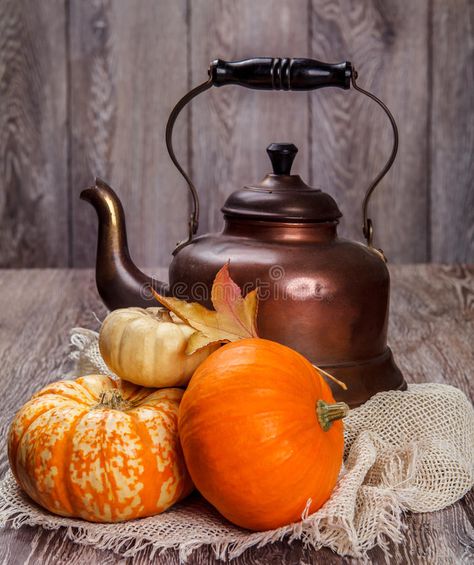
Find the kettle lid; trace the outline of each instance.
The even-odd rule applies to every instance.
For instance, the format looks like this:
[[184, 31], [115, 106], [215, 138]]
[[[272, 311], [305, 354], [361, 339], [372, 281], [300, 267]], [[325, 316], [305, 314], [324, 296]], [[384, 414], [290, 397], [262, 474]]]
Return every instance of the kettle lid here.
[[292, 164], [298, 150], [294, 144], [288, 143], [272, 143], [266, 149], [272, 163], [273, 172], [266, 175], [260, 183], [247, 186], [232, 193], [227, 199], [222, 209], [224, 215], [243, 217], [268, 221], [311, 222], [328, 222], [338, 220], [342, 215], [334, 199], [328, 194], [316, 188], [311, 187], [305, 183], [299, 175], [291, 174]]

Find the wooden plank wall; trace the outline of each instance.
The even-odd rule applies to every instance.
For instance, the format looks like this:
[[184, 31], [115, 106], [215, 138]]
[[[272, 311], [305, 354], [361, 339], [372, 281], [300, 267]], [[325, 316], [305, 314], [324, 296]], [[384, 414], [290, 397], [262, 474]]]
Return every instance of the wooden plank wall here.
[[[126, 208], [131, 252], [138, 265], [167, 265], [175, 243], [185, 236], [189, 204], [185, 185], [169, 161], [164, 144], [165, 121], [175, 102], [189, 87], [205, 79], [209, 61], [217, 57], [235, 59], [253, 56], [307, 56], [329, 61], [349, 59], [358, 67], [360, 85], [380, 96], [393, 111], [400, 129], [400, 151], [395, 166], [372, 201], [371, 211], [378, 243], [392, 262], [474, 262], [474, 209], [473, 166], [474, 132], [473, 3], [469, 0], [363, 0], [357, 3], [346, 0], [127, 0], [0, 0], [0, 267], [31, 267], [92, 266], [95, 260], [96, 220], [93, 210], [77, 196], [97, 175], [107, 179], [120, 195]], [[294, 167], [304, 178], [334, 194], [344, 214], [339, 233], [360, 240], [360, 204], [364, 189], [390, 151], [390, 130], [378, 108], [355, 93], [329, 89], [312, 93], [260, 92], [228, 87], [205, 94], [180, 119], [175, 132], [176, 151], [196, 181], [202, 200], [201, 232], [221, 228], [220, 208], [229, 191], [263, 176], [270, 169], [264, 149], [272, 141], [294, 141], [300, 150]]]
[[0, 267], [61, 266], [69, 263], [69, 236], [68, 213], [70, 202], [67, 149], [67, 71], [65, 30], [67, 23], [64, 0], [49, 0], [45, 2], [29, 2], [25, 0], [0, 0]]

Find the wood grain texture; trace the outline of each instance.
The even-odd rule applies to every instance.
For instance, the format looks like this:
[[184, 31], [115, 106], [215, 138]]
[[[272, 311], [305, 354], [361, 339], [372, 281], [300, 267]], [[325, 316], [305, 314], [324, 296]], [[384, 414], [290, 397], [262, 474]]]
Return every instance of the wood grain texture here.
[[[164, 143], [164, 127], [172, 106], [191, 86], [205, 79], [208, 63], [215, 57], [235, 59], [253, 56], [310, 56], [328, 61], [351, 59], [360, 71], [359, 83], [387, 101], [400, 127], [400, 150], [396, 163], [375, 194], [369, 213], [375, 222], [376, 243], [383, 248], [391, 262], [474, 261], [474, 174], [472, 156], [474, 141], [473, 3], [469, 0], [399, 0], [364, 0], [358, 2], [323, 0], [175, 0], [85, 0], [79, 3], [66, 0], [0, 0], [0, 267], [57, 266], [93, 266], [95, 259], [97, 225], [93, 210], [77, 196], [98, 174], [108, 180], [121, 196], [127, 213], [130, 248], [138, 265], [166, 264], [176, 243], [186, 236], [189, 201], [185, 184], [169, 160]], [[344, 214], [340, 228], [341, 235], [361, 240], [361, 202], [365, 188], [387, 158], [392, 133], [380, 109], [357, 93], [328, 89], [312, 93], [259, 92], [228, 86], [202, 95], [178, 120], [175, 137], [176, 153], [195, 179], [202, 201], [201, 233], [222, 226], [220, 208], [230, 191], [261, 178], [270, 168], [264, 148], [272, 141], [294, 141], [300, 150], [293, 170], [335, 196]]]
[[[313, 0], [310, 22], [311, 56], [323, 60], [351, 60], [359, 74], [358, 84], [382, 99], [394, 114], [400, 133], [400, 150], [394, 166], [372, 197], [369, 214], [374, 223], [376, 245], [381, 246], [391, 262], [424, 262], [427, 258], [427, 129], [429, 92], [427, 88], [428, 70], [428, 0], [413, 1], [365, 0], [356, 3], [345, 0]], [[381, 110], [370, 100], [356, 92], [327, 89], [316, 92], [311, 98], [311, 141], [312, 173], [314, 183], [323, 187], [337, 199], [343, 213], [340, 229], [341, 234], [352, 239], [363, 240], [361, 206], [364, 193], [370, 182], [382, 168], [391, 151], [392, 135], [390, 124]]]
[[433, 0], [432, 25], [432, 42], [433, 56], [431, 120], [431, 260], [436, 261], [457, 261], [472, 262], [474, 258], [474, 68], [474, 3], [469, 0], [453, 0], [449, 2]]
[[397, 361], [408, 382], [446, 382], [462, 389], [474, 401], [474, 266], [440, 266], [418, 265], [392, 268], [391, 312], [389, 326], [389, 344], [392, 348]]
[[62, 0], [32, 3], [20, 0], [0, 0], [0, 266], [12, 267], [55, 266], [68, 265], [66, 96], [65, 8]]
[[[117, 191], [123, 202], [127, 217], [131, 254], [137, 264], [146, 265], [167, 263], [177, 242], [186, 236], [188, 214], [186, 189], [167, 155], [164, 138], [166, 120], [174, 104], [186, 91], [188, 70], [186, 46], [186, 0], [168, 2], [115, 0], [88, 0], [84, 2], [71, 2], [69, 23], [71, 47], [70, 66], [71, 94], [71, 124], [72, 138], [71, 163], [73, 238], [73, 256], [75, 266], [92, 266], [95, 260], [97, 223], [93, 209], [79, 199], [80, 191], [92, 183], [95, 176], [103, 177]], [[177, 151], [187, 161], [186, 128], [178, 130], [175, 136]]]
[[[292, 169], [308, 180], [308, 94], [304, 93], [254, 91], [232, 85], [217, 89], [213, 89], [193, 102], [192, 115], [192, 173], [202, 201], [200, 232], [217, 231], [223, 224], [221, 208], [230, 193], [246, 184], [260, 181], [266, 173], [271, 172], [271, 166], [265, 148], [272, 142], [288, 141], [296, 144], [300, 151]], [[272, 0], [239, 0], [198, 0], [191, 3], [191, 71], [192, 85], [205, 81], [209, 64], [213, 59], [236, 60], [257, 56], [303, 56], [307, 55], [308, 5], [307, 0], [294, 0], [290, 2], [276, 2]]]
[[[105, 310], [96, 292], [93, 272], [89, 270], [34, 270], [30, 271], [0, 270], [0, 379], [2, 410], [0, 414], [0, 477], [7, 469], [5, 444], [7, 428], [16, 410], [40, 387], [62, 376], [68, 368], [69, 330], [75, 326], [98, 328], [96, 317], [103, 318]], [[392, 266], [392, 303], [389, 336], [397, 361], [409, 382], [438, 381], [456, 385], [473, 399], [474, 287], [474, 266]], [[406, 530], [404, 543], [390, 548], [392, 564], [455, 565], [474, 561], [473, 496], [472, 491], [461, 501], [442, 511], [428, 514], [409, 514], [405, 516]], [[167, 552], [152, 559], [147, 551], [135, 558], [122, 558], [111, 553], [76, 544], [66, 539], [63, 531], [50, 532], [37, 528], [24, 527], [19, 530], [0, 529], [0, 563], [7, 565], [24, 563], [81, 565], [85, 563], [98, 564], [144, 565], [148, 563], [177, 565], [179, 561], [176, 552]], [[339, 557], [325, 548], [317, 552], [298, 544], [275, 543], [259, 549], [250, 549], [232, 563], [239, 565], [278, 563], [283, 564], [332, 564], [362, 565], [361, 561]], [[190, 564], [202, 565], [216, 562], [211, 550], [207, 548], [195, 552], [189, 560]], [[371, 563], [387, 563], [380, 549], [373, 549], [369, 556]], [[158, 268], [157, 273], [163, 277], [165, 270]]]

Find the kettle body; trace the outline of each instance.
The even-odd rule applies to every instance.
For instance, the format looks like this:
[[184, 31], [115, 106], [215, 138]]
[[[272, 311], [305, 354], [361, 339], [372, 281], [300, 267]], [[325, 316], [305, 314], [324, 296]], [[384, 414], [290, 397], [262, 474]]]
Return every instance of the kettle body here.
[[[370, 196], [395, 159], [398, 145], [398, 135], [395, 122], [386, 106], [372, 94], [366, 92], [355, 83], [357, 75], [350, 62], [330, 64], [308, 59], [257, 58], [233, 63], [218, 60], [211, 63], [208, 80], [185, 95], [172, 110], [166, 129], [166, 142], [170, 157], [187, 182], [191, 194], [192, 208], [187, 239], [175, 249], [169, 270], [169, 283], [157, 281], [143, 273], [133, 264], [128, 249], [124, 212], [118, 196], [106, 183], [97, 178], [94, 186], [83, 190], [80, 197], [93, 205], [99, 218], [96, 277], [99, 293], [108, 308], [152, 305], [150, 287], [160, 293], [210, 306], [211, 287], [216, 274], [228, 261], [231, 277], [245, 292], [259, 288], [258, 332], [261, 337], [282, 343], [298, 351], [316, 365], [346, 384], [347, 391], [330, 382], [335, 398], [356, 407], [379, 391], [406, 388], [406, 384], [387, 344], [390, 279], [383, 252], [372, 247], [373, 227], [367, 212]], [[329, 194], [307, 185], [299, 176], [291, 173], [292, 163], [298, 149], [291, 143], [271, 144], [267, 149], [274, 170], [260, 182], [237, 190], [230, 195], [223, 207], [224, 227], [220, 233], [198, 235], [199, 201], [195, 186], [176, 158], [172, 144], [172, 129], [178, 114], [191, 99], [213, 86], [220, 86], [235, 84], [256, 89], [307, 90], [325, 87], [354, 88], [378, 103], [390, 119], [395, 137], [391, 155], [384, 168], [368, 188], [363, 203], [363, 232], [368, 244], [338, 238], [337, 228], [341, 213], [336, 203]]]
[[356, 407], [381, 389], [403, 389], [406, 385], [387, 345], [390, 279], [386, 264], [379, 255], [362, 244], [337, 237], [337, 222], [307, 224], [267, 222], [226, 218], [222, 233], [199, 236], [175, 255], [169, 269], [170, 291], [173, 296], [210, 305], [210, 291], [216, 272], [228, 261], [232, 279], [246, 292], [258, 287], [259, 291], [258, 332], [261, 337], [282, 343], [298, 351], [316, 365], [344, 382], [349, 389], [345, 392], [337, 385], [330, 383], [336, 398]]

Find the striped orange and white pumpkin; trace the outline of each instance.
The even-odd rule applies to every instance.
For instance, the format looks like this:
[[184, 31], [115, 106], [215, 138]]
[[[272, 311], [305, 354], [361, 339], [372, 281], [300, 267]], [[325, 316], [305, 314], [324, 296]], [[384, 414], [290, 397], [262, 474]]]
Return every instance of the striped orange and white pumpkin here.
[[104, 375], [89, 375], [73, 380], [60, 381], [49, 385], [36, 394], [19, 411], [11, 424], [8, 442], [10, 464], [18, 484], [33, 500], [50, 511], [63, 516], [78, 517], [95, 522], [115, 522], [153, 515], [163, 511], [188, 494], [193, 487], [184, 463], [177, 432], [177, 414], [183, 391], [176, 388], [156, 390], [122, 382], [119, 389], [116, 381]]

